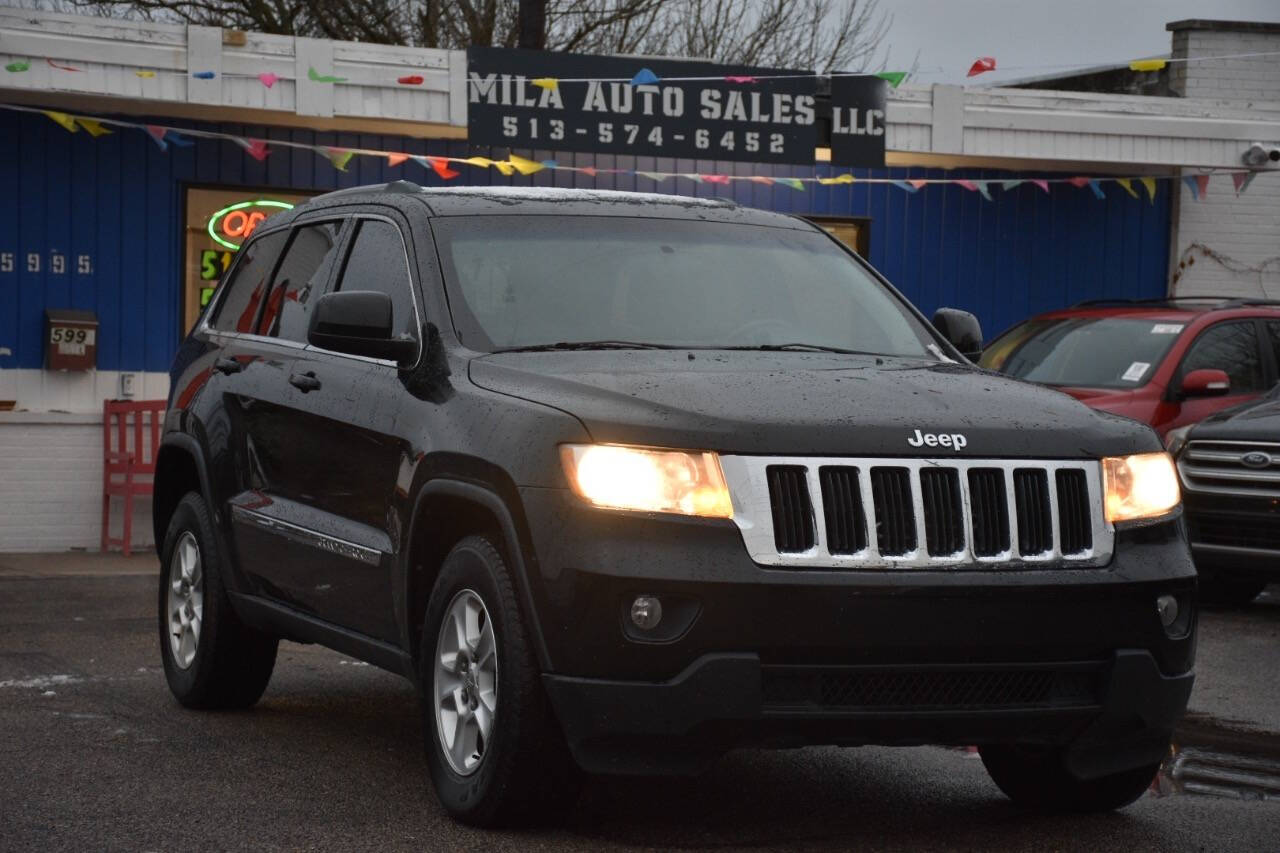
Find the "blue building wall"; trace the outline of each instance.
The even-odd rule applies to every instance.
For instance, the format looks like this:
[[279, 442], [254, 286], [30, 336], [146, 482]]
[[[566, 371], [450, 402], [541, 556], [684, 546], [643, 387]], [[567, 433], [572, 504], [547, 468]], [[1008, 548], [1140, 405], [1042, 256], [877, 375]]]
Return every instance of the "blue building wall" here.
[[[163, 152], [144, 132], [124, 129], [96, 139], [83, 132], [71, 134], [42, 115], [0, 111], [0, 182], [7, 199], [0, 207], [0, 345], [13, 353], [0, 356], [0, 367], [41, 368], [44, 309], [78, 308], [96, 311], [99, 319], [98, 367], [110, 370], [166, 370], [181, 333], [183, 187], [190, 185], [242, 186], [252, 190], [326, 190], [404, 178], [432, 187], [445, 182], [412, 161], [393, 168], [376, 158], [353, 157], [345, 174], [313, 152], [276, 147], [264, 163], [254, 160], [232, 142], [209, 140]], [[731, 196], [744, 205], [800, 214], [859, 217], [870, 219], [870, 261], [927, 314], [945, 304], [976, 312], [989, 337], [1031, 314], [1091, 298], [1150, 297], [1166, 294], [1171, 191], [1163, 181], [1154, 203], [1132, 198], [1112, 183], [1101, 202], [1087, 189], [1055, 184], [1049, 194], [1028, 183], [1006, 192], [993, 185], [991, 203], [960, 187], [926, 187], [913, 195], [891, 185], [847, 184], [797, 190], [742, 181], [726, 186], [675, 179], [657, 183], [642, 177], [543, 172], [530, 177], [505, 177], [493, 170], [462, 166], [463, 175], [450, 183], [503, 183], [570, 186]], [[468, 148], [464, 142], [426, 141], [403, 137], [155, 119], [161, 123], [223, 131], [247, 137], [453, 156], [505, 156], [505, 152]], [[813, 168], [538, 151], [535, 158], [598, 168], [807, 177]], [[1025, 175], [995, 170], [911, 169], [854, 170], [855, 177], [1012, 179]], [[38, 271], [28, 271], [28, 255], [38, 256]], [[54, 255], [64, 257], [64, 270], [54, 270]], [[79, 256], [88, 255], [90, 270], [79, 269]], [[842, 171], [819, 166], [820, 176]]]

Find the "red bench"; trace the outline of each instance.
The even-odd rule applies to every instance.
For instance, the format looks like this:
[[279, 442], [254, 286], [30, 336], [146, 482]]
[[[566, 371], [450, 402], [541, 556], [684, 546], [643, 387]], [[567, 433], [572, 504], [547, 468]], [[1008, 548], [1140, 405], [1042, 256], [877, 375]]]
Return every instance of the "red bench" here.
[[[112, 546], [120, 546], [125, 556], [131, 555], [132, 520], [134, 497], [153, 495], [155, 465], [166, 405], [165, 400], [127, 401], [105, 400], [103, 416], [103, 495], [101, 549], [105, 552]], [[123, 528], [121, 538], [110, 537], [110, 508], [113, 495], [123, 497]]]

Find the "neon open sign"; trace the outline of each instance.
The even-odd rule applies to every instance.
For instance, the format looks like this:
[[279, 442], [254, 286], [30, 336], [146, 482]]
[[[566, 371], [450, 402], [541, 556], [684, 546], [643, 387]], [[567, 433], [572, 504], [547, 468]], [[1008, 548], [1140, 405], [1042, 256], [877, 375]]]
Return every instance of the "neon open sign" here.
[[260, 199], [237, 203], [224, 208], [214, 213], [208, 221], [207, 228], [210, 237], [218, 244], [234, 251], [248, 238], [256, 227], [268, 216], [280, 209], [288, 210], [295, 206], [291, 203], [274, 200]]

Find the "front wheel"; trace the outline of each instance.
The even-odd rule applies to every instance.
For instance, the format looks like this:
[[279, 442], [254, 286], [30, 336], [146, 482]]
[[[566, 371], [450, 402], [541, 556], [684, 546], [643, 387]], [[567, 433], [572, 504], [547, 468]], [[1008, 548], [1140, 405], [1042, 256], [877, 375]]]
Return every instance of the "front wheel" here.
[[431, 595], [424, 622], [419, 667], [425, 741], [429, 769], [439, 799], [449, 813], [458, 820], [478, 826], [508, 825], [553, 820], [573, 802], [580, 787], [580, 777], [542, 687], [541, 673], [504, 558], [492, 541], [485, 536], [471, 536], [459, 542], [445, 559]]
[[1159, 769], [1159, 764], [1144, 766], [1089, 780], [1080, 780], [1071, 775], [1064, 766], [1062, 749], [1013, 745], [991, 745], [978, 748], [981, 758], [992, 780], [1017, 805], [1039, 810], [1065, 812], [1099, 812], [1116, 810], [1134, 802], [1149, 788]]

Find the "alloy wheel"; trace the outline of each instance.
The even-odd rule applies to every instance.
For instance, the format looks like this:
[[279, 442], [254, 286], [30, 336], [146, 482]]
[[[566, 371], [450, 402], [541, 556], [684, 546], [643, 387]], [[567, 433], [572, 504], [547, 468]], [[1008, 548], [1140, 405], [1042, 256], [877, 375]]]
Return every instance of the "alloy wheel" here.
[[483, 759], [493, 728], [497, 697], [498, 660], [494, 630], [486, 608], [478, 594], [468, 588], [456, 594], [444, 614], [437, 644], [434, 669], [433, 700], [439, 737], [445, 757], [453, 771], [464, 776], [474, 773]]
[[198, 542], [191, 531], [184, 531], [175, 546], [169, 564], [169, 586], [167, 600], [167, 611], [169, 615], [169, 630], [170, 650], [174, 663], [183, 670], [188, 669], [192, 665], [198, 649], [203, 619], [203, 575], [201, 554]]

